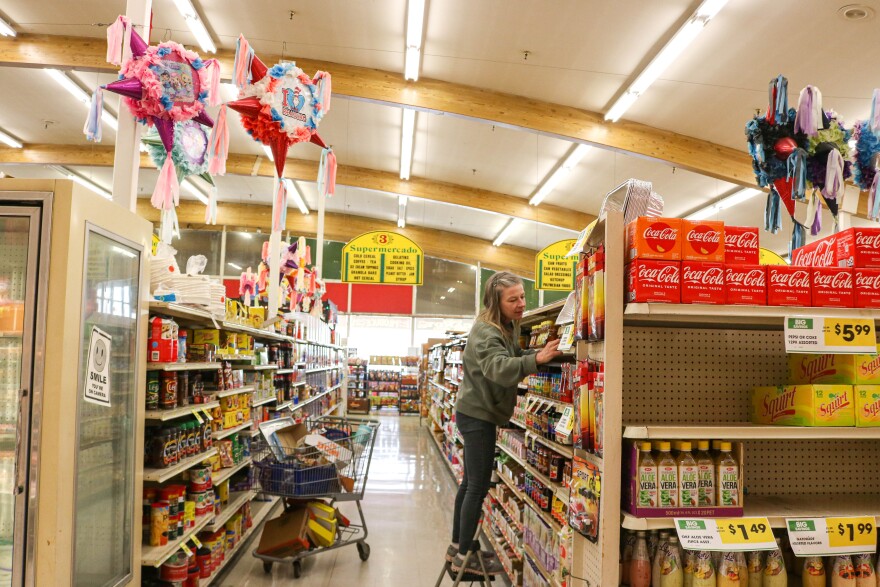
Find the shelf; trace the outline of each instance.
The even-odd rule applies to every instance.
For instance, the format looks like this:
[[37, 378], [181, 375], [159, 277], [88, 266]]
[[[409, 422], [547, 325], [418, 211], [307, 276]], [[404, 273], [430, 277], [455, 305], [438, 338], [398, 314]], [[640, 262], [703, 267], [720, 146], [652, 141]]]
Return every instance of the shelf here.
[[[831, 496], [808, 495], [804, 496], [769, 497], [761, 496], [745, 496], [744, 517], [767, 517], [773, 528], [786, 528], [785, 518], [796, 518], [868, 516], [876, 517], [880, 524], [880, 495], [845, 495]], [[622, 527], [631, 530], [656, 530], [674, 527], [674, 518], [638, 518], [622, 511]]]
[[213, 327], [218, 327], [224, 316], [215, 316], [206, 310], [173, 302], [167, 302], [151, 301], [149, 305], [150, 314], [160, 314], [166, 316], [212, 326]]
[[178, 549], [211, 522], [214, 518], [213, 514], [206, 514], [196, 518], [195, 525], [184, 533], [182, 537], [168, 543], [167, 545], [161, 546], [151, 546], [147, 545], [143, 546], [142, 551], [141, 564], [145, 566], [159, 566], [170, 557], [177, 552]]
[[213, 522], [205, 527], [206, 530], [214, 532], [223, 527], [228, 520], [246, 503], [252, 499], [255, 495], [253, 489], [239, 492], [231, 492], [229, 495], [229, 501], [220, 514], [215, 516]]
[[515, 420], [511, 419], [509, 423], [522, 429], [527, 430], [527, 428], [525, 424]]
[[212, 473], [212, 485], [216, 486], [228, 479], [241, 470], [252, 463], [252, 458], [250, 457], [244, 459], [239, 463], [233, 467], [223, 468], [218, 471]]
[[506, 454], [522, 467], [526, 468], [527, 466], [524, 460], [517, 455], [513, 453], [513, 451], [507, 447], [501, 444], [496, 444], [496, 446], [502, 450]]
[[219, 370], [221, 367], [221, 363], [217, 362], [202, 362], [180, 363], [169, 363], [147, 362], [147, 371], [164, 371], [168, 372], [202, 370]]
[[451, 390], [440, 384], [432, 380], [429, 383], [440, 389], [441, 389], [448, 393], [453, 393], [452, 390]]
[[528, 392], [527, 395], [536, 402], [542, 402], [545, 404], [552, 404], [557, 407], [563, 410], [568, 407], [573, 407], [573, 403], [559, 401], [539, 395], [535, 394], [532, 392]]
[[534, 562], [540, 573], [549, 584], [552, 587], [559, 587], [557, 582], [554, 578], [552, 573], [549, 573], [545, 568], [529, 545], [523, 544], [524, 553]]
[[525, 312], [520, 322], [521, 326], [529, 323], [542, 321], [541, 319], [547, 318], [552, 314], [558, 314], [563, 308], [568, 298]]
[[162, 483], [204, 461], [217, 453], [217, 448], [215, 447], [204, 452], [184, 460], [171, 467], [163, 468], [144, 468], [144, 481], [151, 482]]
[[[441, 455], [442, 459], [446, 465], [448, 470], [452, 476], [457, 485], [460, 485], [461, 482], [458, 477], [454, 469], [443, 448], [442, 444], [440, 440], [434, 432], [429, 431], [429, 435], [433, 440], [437, 448]], [[440, 434], [443, 435], [442, 429]]]
[[311, 369], [307, 369], [304, 374], [309, 374], [323, 372], [342, 368], [338, 366], [334, 366], [330, 367], [323, 367]]
[[526, 430], [526, 437], [531, 438], [548, 448], [553, 450], [563, 456], [569, 459], [572, 459], [574, 455], [573, 447], [560, 444], [537, 435], [529, 430]]
[[276, 371], [276, 375], [284, 375], [296, 373], [299, 370], [295, 368], [289, 368], [285, 369], [279, 369]]
[[759, 425], [746, 423], [695, 424], [669, 424], [651, 425], [625, 424], [623, 438], [648, 440], [655, 439], [679, 439], [683, 440], [694, 439], [721, 438], [732, 440], [823, 440], [843, 439], [854, 440], [880, 439], [880, 428], [834, 427], [807, 427]]
[[215, 440], [219, 440], [227, 437], [244, 430], [252, 426], [252, 420], [249, 420], [235, 427], [226, 429], [219, 431], [213, 432], [213, 436]]
[[546, 476], [530, 465], [525, 464], [525, 470], [540, 481], [543, 485], [552, 489], [555, 496], [567, 506], [569, 502], [569, 489], [560, 483], [552, 481]]
[[326, 417], [332, 414], [340, 408], [343, 404], [342, 402], [339, 402], [321, 415], [321, 417]]
[[255, 407], [275, 402], [277, 401], [277, 397], [270, 397], [255, 401], [250, 406]]
[[591, 360], [604, 363], [605, 361], [605, 341], [582, 341], [577, 341], [576, 346], [583, 347], [585, 355]]
[[222, 328], [230, 331], [246, 333], [257, 339], [276, 341], [288, 341], [293, 340], [288, 337], [277, 333], [259, 329], [250, 326], [224, 321], [222, 324]]
[[270, 410], [277, 411], [281, 411], [281, 410], [290, 408], [292, 405], [292, 400], [290, 400], [277, 405], [276, 405], [274, 409], [270, 407]]
[[535, 502], [527, 498], [524, 502], [525, 506], [531, 509], [549, 526], [555, 530], [558, 531], [562, 529], [562, 525], [548, 513], [541, 510]]
[[296, 404], [292, 404], [291, 411], [296, 411], [310, 404], [315, 402], [325, 396], [331, 393], [332, 389], [320, 393], [301, 402]]
[[[497, 538], [492, 534], [491, 530], [487, 531], [487, 529], [481, 525], [481, 532], [486, 538], [496, 553], [496, 555], [504, 571], [512, 585], [516, 585], [516, 583], [513, 572], [504, 561], [504, 557], [498, 555], [499, 552], [504, 553], [505, 552]], [[518, 556], [516, 549], [511, 545], [510, 547], [514, 554]]]
[[249, 365], [241, 367], [242, 370], [250, 372], [253, 371], [276, 370], [278, 369], [277, 363], [272, 365]]
[[657, 326], [698, 328], [780, 330], [784, 329], [784, 318], [790, 316], [850, 318], [866, 318], [872, 320], [880, 320], [880, 311], [871, 309], [827, 308], [764, 306], [737, 306], [690, 304], [632, 303], [624, 307], [624, 326]]
[[167, 421], [188, 416], [193, 417], [193, 411], [200, 411], [204, 409], [209, 410], [221, 406], [217, 400], [202, 404], [193, 404], [186, 406], [169, 410], [151, 410], [145, 412], [145, 420], [152, 421]]
[[246, 355], [224, 354], [217, 353], [215, 355], [217, 359], [221, 361], [232, 362], [247, 361], [251, 361], [255, 360], [255, 355]]
[[497, 503], [513, 522], [519, 531], [523, 531], [523, 525], [522, 520], [517, 518], [514, 514], [502, 500], [497, 494], [497, 492], [492, 492], [492, 494]]
[[217, 397], [220, 398], [228, 396], [235, 395], [243, 393], [250, 393], [254, 391], [256, 387], [252, 386], [244, 386], [240, 388], [236, 388], [220, 391], [217, 393]]

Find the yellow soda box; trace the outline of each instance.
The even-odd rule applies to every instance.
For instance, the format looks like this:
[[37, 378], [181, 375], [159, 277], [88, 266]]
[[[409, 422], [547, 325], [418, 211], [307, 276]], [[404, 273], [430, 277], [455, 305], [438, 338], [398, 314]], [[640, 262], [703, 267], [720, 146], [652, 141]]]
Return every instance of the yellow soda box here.
[[788, 383], [793, 384], [846, 384], [853, 385], [858, 384], [865, 385], [880, 384], [880, 356], [876, 355], [798, 354], [789, 354], [789, 374]]
[[853, 387], [856, 400], [856, 427], [880, 427], [880, 385], [858, 385]]
[[217, 329], [198, 329], [194, 331], [193, 344], [199, 345], [202, 344], [212, 344], [217, 347], [221, 347], [221, 331]]
[[249, 307], [248, 310], [249, 316], [249, 320], [253, 327], [260, 329], [265, 321], [266, 312], [266, 308], [259, 306], [261, 307]]
[[850, 427], [855, 426], [855, 400], [852, 385], [789, 385], [785, 386], [759, 387], [752, 390], [750, 413], [751, 422], [757, 424], [800, 426], [831, 426]]
[[880, 345], [878, 345], [878, 354], [874, 355], [855, 355], [856, 384], [865, 385], [880, 385]]

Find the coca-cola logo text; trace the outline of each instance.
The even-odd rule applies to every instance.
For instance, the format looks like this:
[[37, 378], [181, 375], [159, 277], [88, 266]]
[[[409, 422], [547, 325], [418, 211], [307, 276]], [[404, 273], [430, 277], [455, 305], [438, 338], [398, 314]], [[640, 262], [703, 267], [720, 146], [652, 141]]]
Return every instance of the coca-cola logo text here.
[[816, 250], [814, 249], [810, 249], [808, 250], [795, 250], [792, 260], [792, 266], [812, 266], [814, 257]]
[[748, 271], [728, 271], [726, 277], [727, 283], [733, 285], [739, 285], [747, 287], [766, 287], [766, 272], [761, 269], [753, 269]]
[[796, 271], [792, 272], [772, 271], [771, 269], [770, 282], [771, 285], [782, 287], [799, 288], [809, 288], [809, 279], [810, 275], [808, 271]]
[[856, 235], [856, 247], [864, 247], [876, 249], [880, 249], [880, 234], [875, 234], [859, 232]]
[[742, 249], [757, 249], [759, 244], [757, 232], [745, 232], [738, 234], [725, 233], [725, 246], [728, 247]]
[[859, 289], [868, 289], [876, 291], [880, 291], [880, 272], [876, 275], [866, 274], [860, 274], [855, 277], [855, 287]]
[[721, 238], [720, 232], [707, 225], [698, 225], [689, 231], [686, 238], [694, 250], [701, 254], [708, 255], [713, 253], [718, 249]]
[[853, 288], [852, 279], [852, 273], [847, 271], [845, 272], [839, 272], [824, 274], [816, 273], [813, 278], [814, 284], [823, 288], [838, 290], [847, 290]]
[[836, 240], [823, 240], [818, 243], [815, 252], [813, 259], [813, 266], [822, 267], [827, 267], [835, 265]]
[[670, 265], [658, 268], [651, 268], [644, 266], [639, 266], [638, 277], [639, 281], [648, 282], [654, 282], [660, 284], [677, 284], [679, 281], [679, 273], [677, 265]]
[[664, 253], [674, 248], [674, 244], [678, 237], [678, 230], [664, 223], [659, 222], [647, 226], [642, 236], [644, 240], [652, 250], [659, 252]]
[[698, 283], [706, 285], [711, 285], [724, 286], [724, 276], [723, 269], [719, 267], [712, 267], [704, 269], [698, 269], [687, 267], [683, 269], [683, 275], [684, 281], [692, 283]]

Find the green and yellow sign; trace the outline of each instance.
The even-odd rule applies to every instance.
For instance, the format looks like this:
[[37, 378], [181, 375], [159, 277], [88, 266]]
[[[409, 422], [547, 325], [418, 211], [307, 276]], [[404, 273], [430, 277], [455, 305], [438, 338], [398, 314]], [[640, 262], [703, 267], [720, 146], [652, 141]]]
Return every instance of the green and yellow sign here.
[[348, 242], [342, 249], [342, 281], [349, 283], [396, 284], [400, 285], [423, 285], [424, 255], [422, 249], [410, 239], [398, 233], [383, 231], [373, 231], [361, 235]]
[[536, 256], [535, 264], [536, 288], [540, 290], [569, 291], [574, 290], [575, 280], [575, 268], [577, 261], [577, 256], [565, 257], [575, 244], [577, 239], [566, 239], [554, 243], [541, 250]]

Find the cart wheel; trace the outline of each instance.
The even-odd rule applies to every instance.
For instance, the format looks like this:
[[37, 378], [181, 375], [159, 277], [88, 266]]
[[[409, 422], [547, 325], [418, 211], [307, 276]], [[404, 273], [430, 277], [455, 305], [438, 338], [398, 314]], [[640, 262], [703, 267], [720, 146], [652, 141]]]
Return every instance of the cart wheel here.
[[370, 547], [367, 543], [363, 542], [358, 542], [356, 545], [361, 561], [367, 561], [370, 555]]
[[301, 562], [296, 560], [293, 564], [293, 568], [294, 578], [300, 578], [302, 574], [302, 569]]
[[272, 562], [264, 562], [263, 564], [263, 568], [264, 572], [268, 574], [271, 573], [273, 564]]

